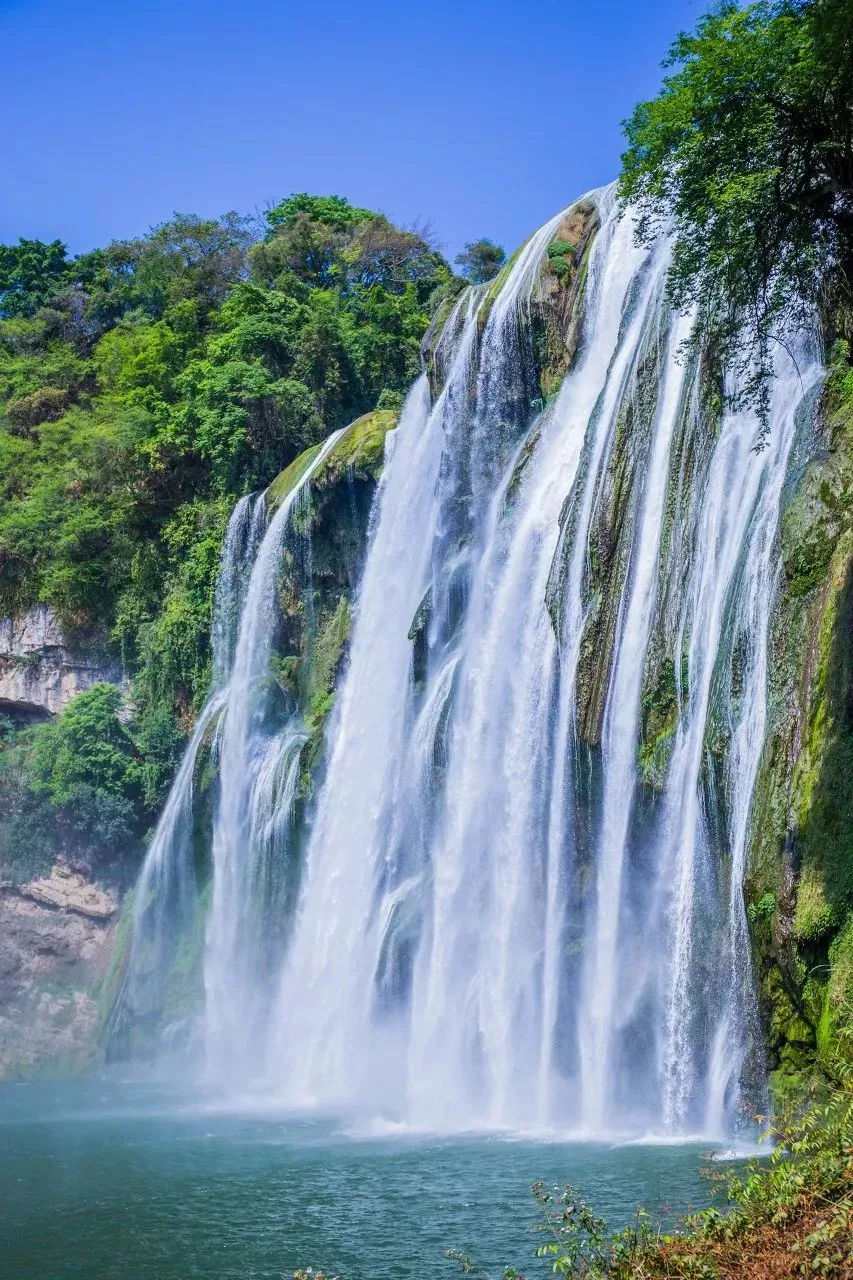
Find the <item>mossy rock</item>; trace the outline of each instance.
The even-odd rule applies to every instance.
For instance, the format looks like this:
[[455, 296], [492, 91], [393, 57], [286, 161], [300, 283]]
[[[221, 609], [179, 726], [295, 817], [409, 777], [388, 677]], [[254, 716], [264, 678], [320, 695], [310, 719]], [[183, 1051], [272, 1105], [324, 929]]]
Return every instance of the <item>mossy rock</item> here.
[[796, 903], [794, 922], [794, 935], [800, 942], [815, 942], [834, 932], [838, 922], [836, 911], [827, 899], [823, 876], [819, 868], [808, 865], [802, 872], [797, 886]]
[[768, 889], [778, 895], [779, 905], [770, 932], [760, 920], [751, 920], [754, 950], [768, 1022], [771, 1055], [780, 1066], [773, 1079], [775, 1090], [794, 1092], [820, 1068], [853, 1056], [853, 800], [853, 530], [850, 477], [853, 472], [853, 371], [835, 350], [807, 460], [794, 479], [780, 529], [785, 573], [771, 628], [768, 703], [770, 729], [753, 797], [747, 894], [750, 901]]
[[546, 252], [541, 269], [535, 318], [537, 322], [540, 353], [540, 383], [543, 396], [547, 399], [556, 393], [576, 354], [582, 328], [583, 306], [590, 256], [595, 237], [600, 227], [600, 217], [596, 206], [588, 199], [574, 205], [563, 218]]
[[113, 1010], [124, 980], [133, 933], [134, 909], [136, 885], [125, 893], [107, 970], [102, 979], [95, 988], [92, 993], [96, 1001], [98, 1016], [98, 1037], [99, 1043], [107, 1029], [109, 1018]]
[[268, 514], [272, 515], [296, 487], [315, 460], [322, 446], [320, 443], [311, 446], [300, 454], [291, 464], [280, 473], [268, 488], [266, 497]]
[[[662, 790], [665, 784], [678, 724], [679, 689], [677, 683], [676, 665], [671, 658], [663, 658], [659, 665], [654, 681], [643, 690], [641, 709], [641, 738], [638, 750], [638, 761], [644, 783], [656, 791]], [[682, 686], [686, 688], [686, 655], [682, 662]]]
[[[399, 421], [400, 411], [397, 407], [376, 409], [358, 418], [348, 426], [311, 479], [312, 489], [335, 484], [348, 470], [363, 478], [378, 480], [384, 461], [384, 445], [387, 432], [395, 427]], [[303, 478], [316, 459], [322, 447], [322, 442], [309, 447], [275, 478], [267, 490], [268, 513], [273, 514]]]
[[851, 910], [843, 927], [829, 948], [830, 972], [826, 996], [826, 1039], [838, 1055], [853, 1061], [853, 912]]
[[794, 790], [793, 808], [795, 844], [805, 871], [820, 879], [827, 909], [841, 920], [853, 903], [853, 697], [853, 533], [847, 533], [836, 543], [823, 596], [823, 605], [812, 650], [811, 704], [793, 782]]
[[312, 487], [323, 487], [336, 483], [349, 472], [363, 479], [378, 480], [384, 463], [385, 438], [388, 432], [397, 426], [400, 415], [400, 409], [389, 408], [375, 410], [360, 417], [347, 427], [312, 478]]
[[784, 514], [781, 531], [783, 557], [789, 597], [804, 595], [824, 579], [844, 522], [843, 498], [836, 490], [837, 478], [825, 462], [812, 462], [807, 468], [794, 497]]

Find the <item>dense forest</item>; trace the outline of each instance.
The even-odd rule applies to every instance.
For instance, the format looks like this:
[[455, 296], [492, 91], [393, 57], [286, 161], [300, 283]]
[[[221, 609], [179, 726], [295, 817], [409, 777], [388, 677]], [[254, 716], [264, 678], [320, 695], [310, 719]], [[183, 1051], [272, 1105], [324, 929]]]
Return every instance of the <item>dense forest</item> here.
[[[131, 686], [128, 717], [119, 688], [103, 686], [80, 696], [56, 722], [25, 729], [1, 719], [2, 859], [27, 875], [63, 851], [106, 864], [136, 861], [210, 678], [209, 628], [215, 577], [225, 523], [237, 496], [264, 487], [304, 449], [371, 408], [398, 406], [419, 368], [421, 339], [436, 308], [464, 285], [422, 230], [401, 230], [380, 214], [354, 206], [343, 198], [298, 194], [269, 209], [262, 220], [229, 214], [215, 221], [181, 214], [142, 237], [70, 258], [63, 244], [23, 239], [0, 250], [0, 615], [19, 616], [36, 603], [48, 604], [66, 631], [118, 659]], [[469, 279], [496, 273], [504, 254], [483, 240], [468, 246], [458, 260]]]

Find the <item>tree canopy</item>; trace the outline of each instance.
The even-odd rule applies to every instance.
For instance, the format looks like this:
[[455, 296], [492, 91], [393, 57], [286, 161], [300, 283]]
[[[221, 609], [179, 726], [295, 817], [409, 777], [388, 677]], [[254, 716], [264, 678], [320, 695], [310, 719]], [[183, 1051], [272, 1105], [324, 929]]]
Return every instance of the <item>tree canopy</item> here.
[[38, 601], [51, 605], [66, 626], [120, 657], [132, 684], [133, 720], [119, 719], [120, 690], [104, 685], [78, 697], [56, 721], [33, 727], [0, 726], [0, 848], [29, 871], [48, 865], [57, 852], [90, 861], [138, 852], [173, 770], [182, 738], [210, 684], [209, 628], [222, 536], [236, 497], [267, 484], [304, 449], [378, 404], [398, 401], [420, 368], [420, 341], [441, 298], [463, 286], [423, 230], [407, 230], [340, 197], [299, 194], [284, 199], [260, 219], [229, 213], [215, 220], [181, 213], [143, 235], [72, 257], [60, 241], [23, 240], [0, 248], [0, 615], [19, 614]]
[[639, 104], [624, 127], [628, 143], [620, 181], [620, 196], [638, 209], [640, 236], [649, 239], [667, 225], [674, 231], [675, 245], [669, 280], [671, 296], [678, 306], [697, 305], [703, 332], [713, 334], [720, 354], [749, 366], [748, 392], [764, 404], [772, 345], [809, 318], [827, 288], [849, 300], [853, 265], [853, 17], [849, 0], [761, 0], [742, 9], [728, 0], [701, 18], [694, 32], [679, 34], [664, 65], [670, 69], [658, 98]]
[[[378, 404], [399, 400], [420, 368], [420, 341], [441, 298], [463, 285], [423, 231], [400, 229], [379, 213], [353, 206], [343, 198], [302, 195], [286, 198], [260, 219], [230, 213], [215, 220], [181, 213], [144, 235], [71, 258], [62, 243], [27, 240], [0, 248], [0, 615], [20, 613], [37, 602], [47, 602], [70, 629], [79, 628], [120, 657], [133, 683], [134, 718], [129, 737], [110, 710], [101, 740], [121, 753], [131, 739], [139, 753], [139, 778], [115, 792], [134, 810], [135, 831], [168, 780], [181, 739], [209, 685], [209, 625], [221, 540], [229, 512], [238, 495], [264, 486], [302, 450]], [[38, 829], [36, 810], [67, 808], [66, 781], [46, 781], [34, 743], [58, 751], [53, 725], [24, 733], [15, 752], [14, 777], [29, 777], [28, 823]], [[73, 782], [79, 794], [95, 796], [108, 838], [118, 802], [101, 774]], [[63, 761], [83, 763], [84, 756], [73, 743], [74, 716], [62, 717]], [[80, 708], [91, 728], [97, 696]]]
[[462, 252], [456, 257], [455, 262], [461, 269], [463, 275], [473, 284], [480, 284], [492, 279], [497, 275], [505, 261], [505, 250], [487, 237], [465, 244]]

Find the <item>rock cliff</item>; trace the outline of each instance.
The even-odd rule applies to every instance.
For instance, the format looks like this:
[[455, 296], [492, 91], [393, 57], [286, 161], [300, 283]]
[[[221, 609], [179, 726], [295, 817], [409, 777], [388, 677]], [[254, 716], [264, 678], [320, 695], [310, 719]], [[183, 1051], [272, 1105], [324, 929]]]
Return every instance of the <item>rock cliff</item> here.
[[18, 886], [0, 879], [0, 1077], [15, 1078], [43, 1073], [64, 1073], [84, 1070], [97, 1062], [100, 1018], [98, 991], [108, 969], [120, 916], [118, 895], [60, 862], [54, 866], [49, 875]]
[[39, 605], [20, 617], [0, 619], [0, 710], [22, 719], [30, 719], [60, 712], [75, 696], [99, 682], [119, 683], [121, 679], [120, 667], [106, 658], [96, 645], [68, 635], [47, 605]]

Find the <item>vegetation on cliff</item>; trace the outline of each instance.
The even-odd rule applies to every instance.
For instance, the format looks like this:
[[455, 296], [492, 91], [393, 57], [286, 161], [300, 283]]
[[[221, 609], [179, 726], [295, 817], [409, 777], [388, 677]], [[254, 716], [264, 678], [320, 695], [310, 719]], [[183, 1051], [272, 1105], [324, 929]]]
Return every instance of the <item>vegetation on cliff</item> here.
[[101, 870], [107, 865], [114, 874], [134, 865], [158, 788], [152, 789], [140, 749], [118, 715], [123, 694], [115, 685], [99, 684], [75, 698], [55, 721], [21, 730], [5, 719], [0, 722], [0, 861], [6, 874], [22, 880], [47, 872], [57, 856], [62, 855]]
[[[378, 404], [396, 406], [418, 369], [421, 338], [435, 308], [462, 284], [422, 232], [398, 229], [381, 215], [334, 197], [295, 195], [270, 208], [262, 222], [230, 214], [213, 221], [180, 214], [143, 237], [70, 258], [62, 244], [23, 240], [0, 250], [0, 614], [19, 614], [40, 601], [51, 606], [68, 630], [120, 657], [132, 684], [133, 719], [121, 730], [132, 746], [139, 779], [123, 790], [121, 822], [109, 787], [86, 780], [100, 807], [97, 823], [78, 795], [84, 828], [105, 833], [96, 842], [105, 858], [113, 848], [135, 849], [169, 782], [182, 738], [210, 686], [209, 625], [223, 530], [237, 496], [267, 484], [310, 446]], [[36, 727], [19, 734], [6, 729], [1, 777], [10, 801], [0, 828], [0, 859], [21, 848], [18, 831], [62, 828], [69, 801], [43, 786], [35, 763], [55, 726]]]
[[765, 405], [773, 345], [809, 319], [815, 306], [836, 290], [849, 302], [853, 263], [853, 31], [849, 0], [765, 0], [743, 7], [726, 0], [702, 18], [694, 32], [679, 34], [664, 65], [673, 69], [656, 99], [639, 104], [624, 127], [629, 145], [624, 155], [619, 193], [639, 210], [641, 237], [653, 237], [665, 224], [674, 227], [675, 245], [669, 279], [671, 296], [678, 305], [696, 304], [703, 340], [712, 335], [718, 355], [742, 366], [748, 392]]

